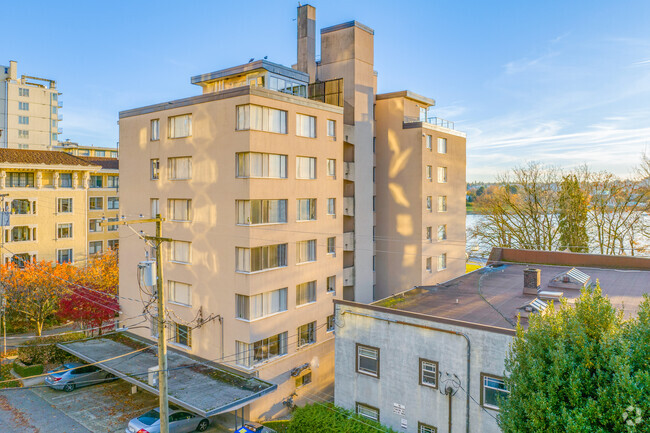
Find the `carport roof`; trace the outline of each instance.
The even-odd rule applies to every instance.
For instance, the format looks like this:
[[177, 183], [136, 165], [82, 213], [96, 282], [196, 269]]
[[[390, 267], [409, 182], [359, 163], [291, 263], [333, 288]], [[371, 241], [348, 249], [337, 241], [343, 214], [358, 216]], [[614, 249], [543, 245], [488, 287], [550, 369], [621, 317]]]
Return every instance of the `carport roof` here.
[[[168, 377], [169, 401], [205, 417], [211, 416], [235, 410], [244, 406], [277, 388], [277, 385], [253, 377], [247, 378], [209, 364], [200, 362], [189, 357], [175, 352], [168, 352]], [[101, 338], [92, 340], [57, 344], [61, 349], [90, 363], [94, 363], [103, 369], [147, 391], [158, 394], [158, 388], [148, 384], [148, 369], [158, 365], [157, 348], [154, 346], [130, 355], [122, 356], [140, 348], [145, 348], [146, 344], [121, 335], [118, 339]], [[119, 358], [103, 362], [97, 361], [119, 357]]]

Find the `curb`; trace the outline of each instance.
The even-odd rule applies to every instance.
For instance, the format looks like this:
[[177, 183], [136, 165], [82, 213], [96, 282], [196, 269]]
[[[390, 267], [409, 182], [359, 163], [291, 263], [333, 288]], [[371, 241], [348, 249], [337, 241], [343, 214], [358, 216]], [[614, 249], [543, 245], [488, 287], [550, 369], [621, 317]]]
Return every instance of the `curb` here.
[[32, 378], [30, 377], [24, 378], [19, 375], [12, 369], [11, 368], [10, 374], [15, 377], [13, 378], [19, 379], [22, 384], [23, 387], [30, 386], [39, 385], [43, 383], [44, 383], [45, 378], [44, 376]]

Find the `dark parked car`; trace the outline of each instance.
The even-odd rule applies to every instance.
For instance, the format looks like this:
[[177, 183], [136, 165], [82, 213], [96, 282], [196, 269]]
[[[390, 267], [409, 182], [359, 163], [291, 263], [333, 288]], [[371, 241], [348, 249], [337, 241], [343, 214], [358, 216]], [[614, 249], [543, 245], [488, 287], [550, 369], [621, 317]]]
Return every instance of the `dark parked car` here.
[[87, 365], [80, 363], [66, 363], [49, 372], [45, 380], [46, 385], [54, 389], [70, 392], [77, 388], [96, 384], [115, 379], [113, 375], [93, 365]]

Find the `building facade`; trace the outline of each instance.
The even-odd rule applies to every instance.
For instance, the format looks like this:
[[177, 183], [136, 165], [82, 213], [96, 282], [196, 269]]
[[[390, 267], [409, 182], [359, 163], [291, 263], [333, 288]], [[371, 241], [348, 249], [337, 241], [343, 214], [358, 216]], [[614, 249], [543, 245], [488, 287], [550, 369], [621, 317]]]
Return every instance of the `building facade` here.
[[58, 144], [59, 127], [61, 102], [59, 98], [60, 94], [54, 80], [25, 75], [18, 77], [17, 68], [17, 62], [11, 60], [9, 66], [0, 66], [0, 148], [28, 149], [39, 150], [53, 150]]
[[11, 211], [10, 225], [2, 227], [3, 245], [1, 254], [3, 264], [12, 260], [20, 266], [24, 261], [83, 262], [88, 256], [88, 194], [91, 177], [102, 167], [76, 157], [61, 152], [14, 149], [0, 149], [0, 194], [7, 194], [3, 201], [6, 209]]
[[[335, 403], [370, 419], [377, 420], [399, 431], [414, 433], [448, 432], [452, 433], [471, 432], [498, 433], [499, 397], [507, 398], [505, 359], [514, 336], [517, 319], [526, 328], [530, 314], [542, 314], [552, 301], [564, 296], [571, 305], [583, 289], [599, 281], [603, 292], [618, 309], [624, 309], [628, 316], [635, 315], [639, 304], [650, 289], [650, 259], [644, 258], [567, 253], [495, 249], [487, 267], [437, 285], [417, 287], [369, 305], [341, 300], [336, 302], [336, 376]], [[481, 292], [476, 291], [480, 282]]]
[[88, 236], [88, 254], [100, 254], [109, 249], [117, 249], [119, 245], [119, 235], [118, 226], [100, 226], [103, 221], [114, 222], [119, 220], [119, 160], [114, 158], [90, 157], [79, 157], [82, 159], [102, 168], [90, 176], [88, 189], [87, 208], [88, 220], [87, 224]]

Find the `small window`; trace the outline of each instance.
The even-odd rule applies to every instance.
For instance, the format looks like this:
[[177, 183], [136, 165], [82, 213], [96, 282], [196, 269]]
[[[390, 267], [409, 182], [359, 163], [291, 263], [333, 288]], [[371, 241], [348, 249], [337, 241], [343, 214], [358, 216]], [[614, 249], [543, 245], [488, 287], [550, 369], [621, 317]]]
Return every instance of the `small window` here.
[[430, 227], [426, 227], [426, 239], [430, 241], [432, 240], [432, 227], [428, 226]]
[[438, 196], [438, 212], [446, 212], [447, 210], [447, 196]]
[[432, 181], [432, 167], [431, 165], [427, 165], [426, 168], [426, 176], [427, 180]]
[[191, 220], [191, 200], [185, 199], [168, 199], [168, 214], [173, 222], [174, 221], [187, 222]]
[[159, 199], [157, 198], [151, 198], [150, 201], [151, 217], [154, 218], [159, 214], [160, 214], [159, 203]]
[[151, 122], [151, 131], [150, 140], [152, 141], [156, 141], [160, 139], [159, 131], [159, 127], [160, 123], [159, 119], [152, 119]]
[[328, 237], [327, 240], [327, 253], [330, 254], [334, 254], [335, 256], [336, 250], [336, 237]]
[[336, 177], [336, 160], [334, 159], [327, 159], [327, 175], [335, 179]]
[[296, 388], [299, 388], [308, 384], [312, 382], [312, 375], [311, 371], [310, 371], [297, 378], [296, 377], [295, 385], [296, 383]]
[[151, 159], [150, 162], [150, 179], [153, 180], [158, 180], [159, 178], [159, 159], [157, 158], [155, 159]]
[[425, 268], [427, 272], [432, 272], [432, 259], [431, 257], [427, 257], [426, 260]]
[[335, 275], [333, 276], [328, 276], [327, 279], [327, 289], [326, 289], [328, 293], [334, 293], [336, 290], [336, 277]]
[[102, 227], [100, 226], [101, 220], [99, 219], [90, 219], [89, 222], [89, 232], [95, 233], [96, 232], [102, 232]]
[[296, 159], [296, 179], [316, 179], [316, 158], [312, 157], [302, 157], [298, 156]]
[[99, 254], [103, 253], [103, 241], [91, 241], [93, 242], [89, 242], [89, 247], [88, 251], [90, 255]]
[[175, 240], [171, 242], [170, 251], [170, 260], [174, 262], [182, 263], [187, 264], [191, 263], [191, 242], [181, 241]]
[[71, 213], [73, 210], [72, 202], [72, 198], [58, 198], [57, 201], [57, 212], [60, 213]]
[[103, 150], [95, 150], [94, 152], [94, 156], [97, 157], [105, 157], [105, 151]]
[[28, 111], [29, 109], [29, 103], [27, 102], [20, 102], [19, 100], [19, 110]]
[[[29, 89], [27, 88], [19, 88], [19, 96], [28, 97], [29, 97]], [[55, 97], [54, 99], [56, 99]]]
[[316, 117], [300, 114], [296, 114], [296, 135], [298, 136], [312, 138], [316, 138]]
[[174, 342], [181, 345], [191, 348], [192, 341], [191, 340], [191, 327], [177, 323], [175, 325]]
[[508, 398], [509, 392], [506, 388], [504, 380], [502, 377], [490, 375], [481, 372], [481, 405], [487, 408], [498, 410], [499, 408], [499, 399], [503, 399]]
[[335, 327], [335, 316], [333, 315], [331, 315], [327, 317], [327, 329], [326, 327], [327, 332], [331, 332], [334, 331]]
[[357, 402], [356, 405], [356, 413], [363, 417], [374, 421], [379, 422], [379, 409]]
[[446, 269], [447, 267], [447, 255], [448, 254], [444, 253], [439, 256], [438, 257], [438, 271], [441, 271]]
[[316, 281], [311, 281], [309, 282], [300, 284], [296, 286], [296, 304], [297, 306], [309, 303], [312, 303], [316, 301]]
[[379, 378], [379, 360], [380, 350], [374, 347], [357, 344], [356, 347], [356, 369], [357, 373], [363, 374]]
[[60, 250], [57, 250], [57, 262], [61, 264], [64, 263], [72, 263], [73, 252], [72, 249], [64, 249]]
[[108, 240], [108, 248], [113, 250], [117, 250], [119, 247], [119, 239], [111, 239], [113, 240]]
[[[110, 225], [106, 227], [108, 232], [113, 232], [118, 231], [118, 225]], [[119, 220], [120, 219], [116, 217], [114, 218], [108, 218], [107, 222], [118, 222]], [[109, 242], [109, 246], [110, 248], [110, 244]]]
[[298, 337], [298, 342], [297, 346], [300, 347], [317, 342], [316, 341], [316, 321], [309, 323], [305, 325], [300, 326], [297, 331]]
[[426, 135], [426, 147], [428, 150], [432, 150], [432, 136], [430, 135]]
[[168, 158], [168, 178], [171, 180], [188, 180], [192, 178], [192, 161], [191, 157], [177, 157], [173, 158]]
[[432, 209], [432, 198], [431, 196], [427, 196], [426, 199], [426, 209], [429, 211], [433, 210]]
[[316, 220], [316, 199], [297, 199], [297, 214], [296, 221], [312, 221]]
[[436, 389], [438, 388], [438, 362], [431, 361], [423, 359], [420, 359], [419, 362], [420, 382], [419, 380], [420, 385], [430, 387]]
[[442, 154], [446, 154], [447, 152], [447, 139], [445, 138], [438, 138], [437, 142], [438, 144], [438, 153]]
[[335, 216], [336, 214], [336, 207], [335, 202], [336, 204], [336, 199], [334, 198], [328, 198], [327, 205], [327, 214], [330, 215]]
[[169, 301], [171, 302], [189, 306], [191, 305], [191, 285], [189, 284], [173, 281], [169, 281]]
[[119, 197], [108, 197], [107, 200], [107, 209], [112, 210], [120, 209], [119, 208]]
[[192, 135], [192, 114], [186, 114], [184, 115], [174, 116], [169, 118], [168, 125], [169, 138], [179, 138], [188, 137]]
[[103, 210], [103, 197], [90, 197], [89, 200], [89, 210]]
[[447, 181], [447, 167], [438, 167], [438, 183], [446, 183]]
[[118, 188], [119, 186], [119, 176], [107, 176], [107, 187], [110, 188]]
[[418, 422], [418, 428], [417, 433], [437, 433], [437, 428], [429, 425]]
[[328, 120], [327, 123], [327, 135], [331, 137], [336, 137], [336, 121], [334, 120]]
[[92, 188], [102, 188], [103, 186], [103, 176], [99, 175], [91, 175], [90, 178], [90, 183], [89, 187]]
[[57, 238], [60, 239], [72, 238], [72, 223], [66, 223], [64, 224], [58, 224], [57, 227]]
[[438, 240], [446, 240], [447, 238], [447, 225], [442, 225], [438, 226]]
[[60, 173], [59, 176], [59, 187], [64, 188], [72, 188], [72, 174], [70, 173]]

